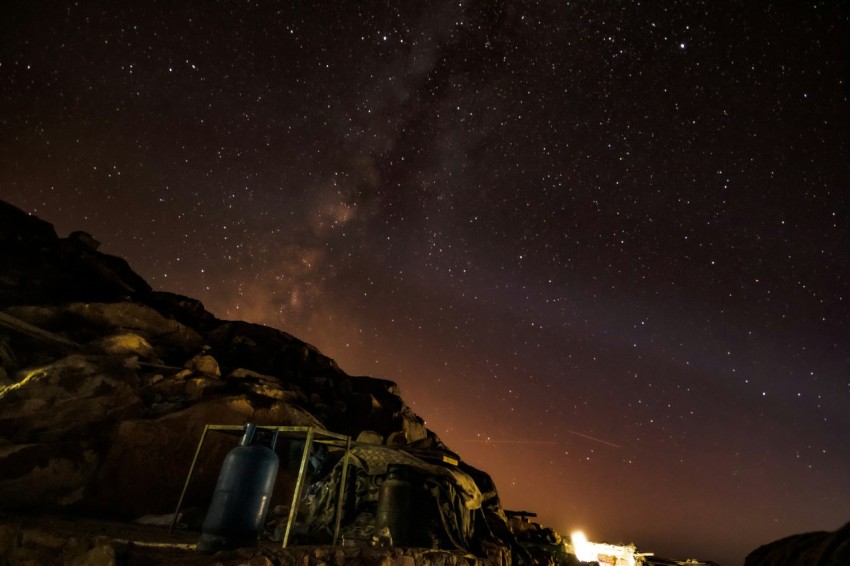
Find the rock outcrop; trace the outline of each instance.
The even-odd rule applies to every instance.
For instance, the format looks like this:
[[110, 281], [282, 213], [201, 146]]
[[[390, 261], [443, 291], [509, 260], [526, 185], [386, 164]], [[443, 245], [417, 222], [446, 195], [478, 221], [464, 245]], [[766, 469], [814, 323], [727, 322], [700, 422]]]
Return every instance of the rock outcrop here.
[[[94, 238], [81, 232], [60, 239], [51, 225], [0, 200], [0, 508], [7, 510], [62, 510], [124, 519], [172, 511], [205, 424], [244, 424], [309, 426], [354, 436], [368, 430], [395, 444], [442, 449], [442, 444], [404, 402], [395, 383], [382, 379], [348, 375], [331, 359], [288, 333], [261, 325], [217, 319], [195, 299], [154, 290], [121, 259], [101, 253]], [[197, 479], [187, 495], [186, 506], [204, 506], [224, 453], [235, 444], [234, 437], [211, 435], [198, 463]], [[295, 476], [284, 461], [280, 481], [290, 487]]]
[[850, 564], [850, 522], [835, 532], [815, 532], [790, 536], [762, 546], [755, 550], [746, 557], [745, 566], [784, 566], [792, 564], [826, 566], [845, 566]]
[[439, 551], [417, 548], [389, 548], [354, 546], [312, 546], [304, 545], [283, 549], [276, 545], [265, 545], [258, 548], [245, 548], [220, 552], [213, 557], [197, 554], [193, 548], [196, 537], [191, 533], [180, 531], [169, 533], [142, 525], [82, 519], [17, 517], [6, 521], [0, 515], [0, 564], [25, 565], [60, 564], [71, 566], [146, 566], [154, 564], [174, 565], [267, 566], [280, 565], [327, 566], [493, 566], [494, 562], [477, 558], [463, 552]]
[[0, 258], [2, 262], [0, 273], [0, 304], [20, 304], [56, 303], [76, 301], [115, 301], [140, 297], [151, 292], [151, 288], [123, 259], [98, 252], [99, 243], [89, 235], [82, 232], [74, 232], [69, 237], [60, 239], [51, 224], [27, 214], [6, 202], [0, 201]]
[[[153, 289], [121, 259], [99, 252], [97, 240], [81, 231], [60, 239], [51, 225], [0, 200], [0, 513], [0, 555], [15, 563], [41, 563], [48, 557], [68, 563], [207, 563], [185, 539], [197, 540], [197, 532], [152, 533], [144, 527], [129, 528], [127, 519], [171, 523], [179, 497], [183, 497], [178, 524], [199, 527], [225, 455], [239, 439], [220, 432], [206, 434], [202, 451], [197, 445], [208, 424], [294, 426], [346, 435], [363, 442], [315, 449], [309, 460], [314, 490], [324, 467], [349, 461], [357, 445], [401, 455], [444, 480], [423, 478], [416, 493], [462, 502], [454, 506], [429, 500], [434, 527], [421, 540], [437, 541], [417, 550], [372, 546], [374, 524], [357, 523], [351, 532], [370, 533], [354, 548], [348, 546], [283, 549], [266, 546], [229, 556], [215, 556], [220, 563], [381, 564], [530, 564], [530, 555], [514, 540], [490, 477], [460, 461], [405, 403], [396, 384], [386, 379], [348, 375], [331, 359], [288, 333], [261, 325], [215, 318], [195, 299]], [[269, 537], [280, 541], [279, 525], [287, 524], [305, 443], [291, 435], [277, 451], [281, 464], [270, 507], [281, 511], [266, 526]], [[375, 490], [354, 493], [346, 486], [342, 500], [355, 499], [341, 508], [344, 516], [374, 517]], [[308, 495], [295, 522], [305, 530], [296, 542], [328, 545], [333, 539], [307, 527], [317, 521]], [[360, 459], [359, 485], [378, 486], [382, 476], [368, 459]], [[184, 480], [193, 461], [195, 472], [184, 494]], [[103, 522], [100, 535], [92, 531], [92, 520]], [[440, 516], [455, 526], [441, 532]], [[462, 498], [466, 484], [474, 499]], [[338, 508], [332, 500], [326, 505], [334, 514]]]

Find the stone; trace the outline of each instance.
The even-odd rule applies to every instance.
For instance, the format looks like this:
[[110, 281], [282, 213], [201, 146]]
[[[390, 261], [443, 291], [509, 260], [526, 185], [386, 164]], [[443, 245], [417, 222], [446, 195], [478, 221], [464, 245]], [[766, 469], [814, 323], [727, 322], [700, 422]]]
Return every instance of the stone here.
[[382, 444], [383, 440], [382, 436], [375, 431], [367, 430], [368, 431], [363, 431], [357, 436], [356, 440], [358, 443], [369, 444]]
[[199, 373], [210, 376], [221, 377], [221, 373], [218, 362], [213, 356], [205, 354], [200, 354], [195, 356], [186, 362], [185, 367]]
[[85, 553], [85, 554], [78, 558], [67, 562], [70, 566], [115, 566], [117, 563], [115, 549], [107, 544], [99, 544]]
[[237, 379], [251, 379], [259, 381], [263, 381], [276, 382], [277, 380], [272, 376], [253, 371], [245, 368], [236, 368], [227, 375], [228, 378]]
[[22, 545], [46, 547], [59, 550], [66, 544], [67, 540], [65, 537], [54, 535], [48, 532], [37, 530], [24, 530], [22, 538]]
[[78, 242], [92, 250], [97, 250], [100, 246], [100, 242], [95, 239], [92, 235], [86, 232], [80, 231], [75, 231], [70, 233], [67, 239], [71, 241], [75, 241]]
[[[16, 384], [0, 392], [0, 436], [15, 441], [32, 441], [46, 438], [52, 434], [62, 436], [67, 432], [91, 426], [103, 420], [105, 416], [117, 418], [141, 414], [141, 401], [133, 384], [139, 379], [133, 371], [122, 368], [120, 362], [114, 365], [114, 359], [80, 355], [71, 355], [47, 365], [23, 370], [17, 375]], [[104, 372], [103, 364], [109, 369]], [[31, 431], [38, 431], [37, 436]]]
[[135, 354], [141, 357], [150, 359], [155, 357], [154, 349], [146, 339], [138, 334], [130, 333], [123, 333], [105, 337], [94, 342], [92, 346], [103, 353], [117, 355]]
[[186, 380], [184, 392], [186, 401], [196, 401], [201, 400], [204, 396], [209, 394], [208, 391], [212, 389], [220, 388], [224, 385], [219, 381], [203, 376], [203, 377]]

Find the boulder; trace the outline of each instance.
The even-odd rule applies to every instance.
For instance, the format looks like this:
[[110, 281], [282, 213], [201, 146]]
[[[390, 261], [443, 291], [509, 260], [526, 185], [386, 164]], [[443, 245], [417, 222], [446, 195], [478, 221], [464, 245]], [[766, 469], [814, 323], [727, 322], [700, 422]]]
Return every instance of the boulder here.
[[806, 564], [822, 566], [845, 566], [850, 564], [850, 522], [834, 532], [814, 532], [790, 536], [762, 546], [750, 553], [745, 560], [745, 566], [783, 566], [793, 564]]

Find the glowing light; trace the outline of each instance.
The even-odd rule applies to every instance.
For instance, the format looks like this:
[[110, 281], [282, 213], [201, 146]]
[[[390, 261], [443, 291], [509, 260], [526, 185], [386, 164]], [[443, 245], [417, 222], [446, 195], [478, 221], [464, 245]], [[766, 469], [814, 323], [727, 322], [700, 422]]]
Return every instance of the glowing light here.
[[582, 562], [588, 562], [596, 560], [596, 554], [591, 543], [588, 540], [585, 534], [581, 531], [576, 531], [571, 534], [571, 539], [575, 556]]
[[608, 566], [635, 566], [637, 562], [636, 557], [637, 556], [635, 547], [631, 545], [625, 546], [590, 542], [582, 531], [576, 531], [571, 534], [571, 540], [573, 548], [573, 552], [578, 559], [583, 562], [597, 562], [601, 565]]

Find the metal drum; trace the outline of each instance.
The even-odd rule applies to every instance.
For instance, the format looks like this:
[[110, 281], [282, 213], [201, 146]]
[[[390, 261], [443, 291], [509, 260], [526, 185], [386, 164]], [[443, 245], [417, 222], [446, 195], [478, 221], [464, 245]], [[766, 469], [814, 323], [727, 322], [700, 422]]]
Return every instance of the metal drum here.
[[391, 539], [391, 544], [395, 546], [410, 546], [411, 486], [406, 477], [406, 467], [402, 465], [392, 464], [388, 467], [387, 477], [380, 486], [379, 496], [376, 513], [375, 532], [379, 537], [384, 529], [388, 529]]
[[202, 527], [202, 534], [196, 548], [202, 552], [214, 552], [220, 550], [256, 545], [264, 526], [279, 466], [279, 459], [274, 450], [277, 438], [276, 430], [267, 445], [260, 444], [256, 434], [256, 424], [247, 423], [240, 445], [227, 454], [222, 465], [213, 496]]

